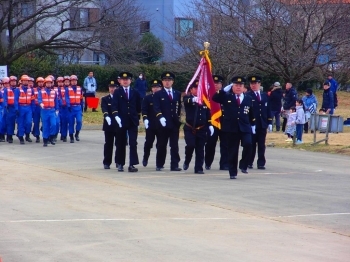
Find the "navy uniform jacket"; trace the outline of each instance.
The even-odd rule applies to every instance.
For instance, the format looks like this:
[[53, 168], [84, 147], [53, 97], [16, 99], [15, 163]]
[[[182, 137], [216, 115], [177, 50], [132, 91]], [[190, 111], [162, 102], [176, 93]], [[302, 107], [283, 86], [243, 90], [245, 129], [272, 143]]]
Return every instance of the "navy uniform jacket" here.
[[123, 129], [124, 127], [128, 128], [132, 125], [137, 126], [139, 125], [139, 121], [141, 110], [141, 99], [139, 93], [129, 87], [128, 89], [129, 95], [129, 99], [127, 98], [123, 87], [119, 87], [119, 88], [115, 90], [113, 95], [112, 110], [113, 117], [118, 116], [120, 117]]
[[154, 94], [154, 109], [156, 116], [158, 120], [163, 117], [166, 119], [166, 128], [179, 128], [181, 124], [181, 118], [180, 120], [181, 112], [181, 94], [180, 92], [173, 89], [172, 90], [172, 95], [173, 99], [171, 101], [168, 95], [168, 92], [167, 92], [164, 87], [162, 90], [158, 91]]
[[154, 102], [153, 99], [154, 94], [153, 93], [144, 97], [143, 101], [142, 102], [142, 113], [143, 121], [147, 120], [145, 119], [149, 120], [149, 128], [153, 130], [160, 128], [161, 125], [159, 120], [156, 118], [156, 114], [153, 107]]
[[252, 97], [253, 103], [253, 110], [255, 119], [256, 127], [257, 128], [259, 128], [266, 129], [270, 123], [272, 125], [271, 110], [269, 102], [269, 98], [267, 94], [263, 92], [260, 92], [260, 103], [258, 100], [254, 91], [248, 91], [250, 92], [246, 92]]
[[[206, 126], [207, 127], [211, 121], [210, 111], [208, 107], [205, 105], [200, 105], [197, 103], [192, 102], [193, 95], [188, 95], [183, 98], [186, 116], [186, 123], [190, 125], [195, 128], [198, 127], [202, 126]], [[193, 125], [195, 121], [195, 126], [193, 126]]]
[[[118, 127], [118, 125], [115, 119], [112, 114], [112, 102], [113, 100], [111, 96], [109, 95], [102, 97], [101, 102], [101, 107], [104, 119], [103, 125], [103, 129], [101, 130], [108, 132], [116, 132]], [[107, 121], [105, 119], [106, 116], [109, 116], [111, 119], [111, 125], [108, 125]]]
[[223, 108], [223, 114], [221, 120], [221, 130], [224, 132], [236, 132], [240, 131], [244, 133], [251, 133], [251, 126], [255, 125], [255, 120], [253, 110], [253, 102], [251, 97], [245, 94], [243, 99], [238, 107], [236, 100], [236, 95], [230, 90], [227, 94], [224, 90], [220, 90], [212, 96], [212, 100], [221, 104]]

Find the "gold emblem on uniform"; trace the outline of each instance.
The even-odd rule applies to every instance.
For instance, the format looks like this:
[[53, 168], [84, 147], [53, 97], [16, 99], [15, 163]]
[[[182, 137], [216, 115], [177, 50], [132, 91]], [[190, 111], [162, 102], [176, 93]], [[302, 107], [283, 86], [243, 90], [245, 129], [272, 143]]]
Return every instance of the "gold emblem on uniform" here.
[[125, 73], [124, 72], [123, 77], [127, 77], [127, 74]]
[[242, 80], [243, 79], [239, 78], [238, 77], [237, 82], [241, 82]]
[[167, 73], [166, 76], [169, 77], [170, 75], [171, 74]]
[[112, 81], [109, 83], [113, 85], [114, 83], [114, 81]]
[[254, 77], [252, 77], [252, 81], [255, 81], [257, 79]]
[[249, 112], [250, 107], [249, 106], [245, 106], [244, 109], [244, 114], [248, 114]]

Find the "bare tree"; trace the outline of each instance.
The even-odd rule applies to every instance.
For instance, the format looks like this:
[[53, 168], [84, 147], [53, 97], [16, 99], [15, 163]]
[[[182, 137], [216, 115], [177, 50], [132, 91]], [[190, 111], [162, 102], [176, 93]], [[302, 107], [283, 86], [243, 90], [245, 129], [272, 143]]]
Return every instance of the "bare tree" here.
[[350, 31], [349, 24], [350, 4], [333, 1], [299, 0], [258, 0], [254, 1], [232, 0], [195, 0], [191, 3], [196, 7], [191, 15], [197, 19], [197, 30], [185, 41], [181, 41], [182, 45], [189, 55], [194, 54], [202, 41], [210, 41], [212, 58], [215, 70], [231, 75], [235, 73], [243, 73], [248, 74], [252, 72], [279, 76], [286, 81], [297, 82], [312, 78], [320, 71], [328, 70], [331, 65], [344, 63], [349, 54]]
[[[102, 32], [108, 31], [112, 28], [116, 28], [125, 21], [124, 17], [118, 14], [132, 14], [132, 0], [113, 0], [109, 1], [95, 0], [22, 0], [2, 0], [0, 3], [0, 31], [1, 35], [0, 48], [0, 61], [9, 65], [18, 58], [29, 52], [40, 49], [52, 53], [60, 53], [67, 51], [75, 50], [79, 52], [84, 49], [101, 50], [101, 40]], [[113, 10], [118, 10], [120, 13], [113, 14]]]

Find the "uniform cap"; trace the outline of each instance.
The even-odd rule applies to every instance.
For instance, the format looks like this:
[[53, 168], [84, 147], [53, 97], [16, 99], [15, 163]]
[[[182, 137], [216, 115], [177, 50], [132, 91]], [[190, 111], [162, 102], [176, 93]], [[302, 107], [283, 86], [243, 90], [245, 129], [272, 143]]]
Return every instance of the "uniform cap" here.
[[70, 80], [78, 80], [78, 77], [75, 75], [71, 75], [70, 78]]
[[10, 81], [14, 80], [17, 81], [17, 77], [15, 76], [11, 76], [9, 77]]
[[124, 71], [124, 72], [119, 73], [118, 78], [121, 79], [132, 79], [133, 76], [134, 75], [129, 72]]
[[42, 77], [38, 77], [36, 80], [36, 82], [44, 82], [44, 78]]
[[57, 77], [56, 82], [63, 82], [64, 80], [64, 78], [60, 76], [61, 77]]
[[249, 76], [248, 79], [249, 82], [261, 82], [262, 78], [260, 76], [256, 75], [251, 75], [253, 76]]
[[221, 82], [221, 84], [224, 80], [224, 78], [222, 76], [218, 75], [214, 75], [212, 76], [215, 83], [216, 82]]
[[9, 83], [10, 82], [10, 78], [8, 77], [4, 77], [1, 79], [2, 83]]
[[195, 80], [190, 86], [190, 89], [194, 88], [198, 88], [199, 82], [199, 80]]
[[161, 79], [163, 80], [164, 79], [169, 79], [173, 80], [175, 79], [175, 75], [171, 72], [167, 71], [165, 73], [164, 71], [161, 75]]
[[110, 80], [109, 87], [115, 88], [116, 86], [115, 82], [112, 80], [111, 82]]
[[51, 82], [52, 84], [53, 80], [51, 77], [47, 77], [44, 79], [44, 83], [49, 82]]
[[20, 79], [22, 81], [29, 81], [29, 79], [30, 79], [28, 75], [22, 75]]
[[156, 79], [151, 82], [151, 87], [162, 87], [162, 83], [161, 80]]
[[240, 76], [236, 76], [232, 78], [231, 81], [233, 83], [243, 84], [247, 81], [246, 80], [244, 77]]
[[34, 78], [30, 77], [29, 80], [30, 81], [34, 82]]
[[70, 76], [67, 76], [67, 75], [63, 77], [65, 81], [66, 80], [70, 80]]

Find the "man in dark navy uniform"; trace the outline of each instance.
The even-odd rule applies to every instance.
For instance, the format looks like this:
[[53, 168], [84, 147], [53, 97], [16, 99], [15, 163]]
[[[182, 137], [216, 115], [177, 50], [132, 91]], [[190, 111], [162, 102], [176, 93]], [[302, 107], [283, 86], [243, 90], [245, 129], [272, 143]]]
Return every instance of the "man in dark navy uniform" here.
[[265, 169], [266, 158], [265, 160], [266, 138], [267, 130], [268, 128], [271, 133], [272, 129], [272, 121], [271, 112], [268, 95], [260, 90], [261, 84], [261, 77], [253, 75], [248, 78], [248, 80], [250, 83], [250, 88], [251, 90], [247, 92], [253, 98], [253, 109], [255, 120], [256, 130], [256, 134], [252, 134], [252, 149], [249, 163], [248, 164], [248, 168], [253, 168], [253, 164], [255, 157], [257, 148], [258, 153], [257, 166], [258, 169]]
[[198, 90], [198, 81], [194, 81], [190, 87], [190, 95], [185, 96], [183, 99], [186, 115], [186, 122], [184, 126], [184, 136], [186, 144], [185, 149], [185, 160], [183, 165], [183, 169], [186, 170], [188, 169], [194, 150], [195, 152], [195, 160], [194, 173], [200, 174], [204, 174], [203, 170], [204, 156], [204, 147], [206, 142], [208, 129], [210, 131], [210, 135], [213, 135], [214, 129], [211, 124], [211, 117], [209, 108], [205, 105], [199, 105], [198, 102], [197, 92]]
[[[161, 132], [161, 125], [159, 121], [156, 116], [153, 106], [154, 103], [153, 100], [154, 93], [162, 89], [162, 84], [161, 80], [154, 79], [151, 83], [152, 93], [145, 96], [142, 102], [142, 114], [144, 125], [146, 130], [146, 134], [144, 146], [144, 154], [142, 162], [143, 166], [147, 166], [151, 148], [152, 149], [155, 138], [157, 138], [157, 144], [158, 142], [158, 138]], [[156, 163], [157, 167], [159, 163]], [[160, 157], [158, 155], [157, 159]], [[157, 150], [157, 154], [159, 153]]]
[[252, 143], [251, 138], [251, 133], [255, 134], [255, 121], [254, 117], [252, 99], [250, 96], [243, 94], [243, 87], [246, 79], [240, 76], [232, 77], [233, 86], [227, 86], [224, 90], [220, 90], [213, 96], [212, 100], [221, 104], [222, 104], [224, 111], [221, 121], [222, 131], [226, 137], [226, 140], [228, 144], [228, 158], [230, 179], [235, 179], [237, 175], [238, 159], [238, 155], [240, 144], [241, 143], [244, 149], [246, 149], [241, 161], [241, 165], [246, 168], [248, 165]]
[[167, 146], [169, 140], [170, 146], [170, 153], [171, 157], [170, 166], [171, 171], [179, 171], [183, 170], [179, 167], [180, 160], [178, 143], [179, 137], [179, 130], [181, 123], [181, 93], [173, 89], [173, 85], [175, 76], [172, 72], [164, 72], [161, 76], [163, 87], [163, 89], [159, 91], [154, 94], [154, 109], [156, 116], [162, 127], [161, 130], [161, 135], [157, 143], [157, 165], [156, 170], [161, 171], [165, 163]]
[[141, 110], [141, 100], [140, 96], [138, 92], [130, 88], [130, 86], [132, 79], [132, 74], [128, 72], [121, 72], [119, 75], [120, 87], [113, 93], [112, 112], [113, 116], [118, 124], [120, 128], [118, 133], [117, 146], [117, 155], [118, 171], [124, 171], [123, 167], [125, 164], [126, 151], [127, 139], [127, 134], [129, 139], [129, 147], [130, 151], [129, 158], [129, 163], [128, 172], [136, 172], [139, 170], [133, 166], [139, 164], [139, 161], [137, 151], [137, 140], [139, 121]]
[[[205, 147], [205, 166], [206, 170], [210, 170], [215, 156], [216, 146], [218, 139], [220, 140], [220, 160], [219, 164], [220, 166], [220, 170], [228, 170], [228, 161], [227, 163], [228, 151], [227, 142], [226, 142], [222, 131], [216, 127], [214, 125], [214, 134], [211, 136], [207, 136], [207, 141]], [[222, 89], [223, 77], [219, 75], [213, 75], [213, 78], [216, 90], [217, 91]]]
[[[103, 129], [105, 137], [104, 152], [104, 157], [103, 161], [104, 169], [109, 169], [112, 162], [113, 150], [115, 144], [116, 146], [117, 138], [117, 131], [118, 125], [115, 119], [112, 114], [112, 107], [113, 95], [116, 88], [114, 81], [111, 81], [109, 85], [109, 95], [102, 97], [101, 102], [101, 107], [104, 119], [103, 124]], [[117, 151], [116, 149], [115, 160], [116, 165], [117, 163]]]

